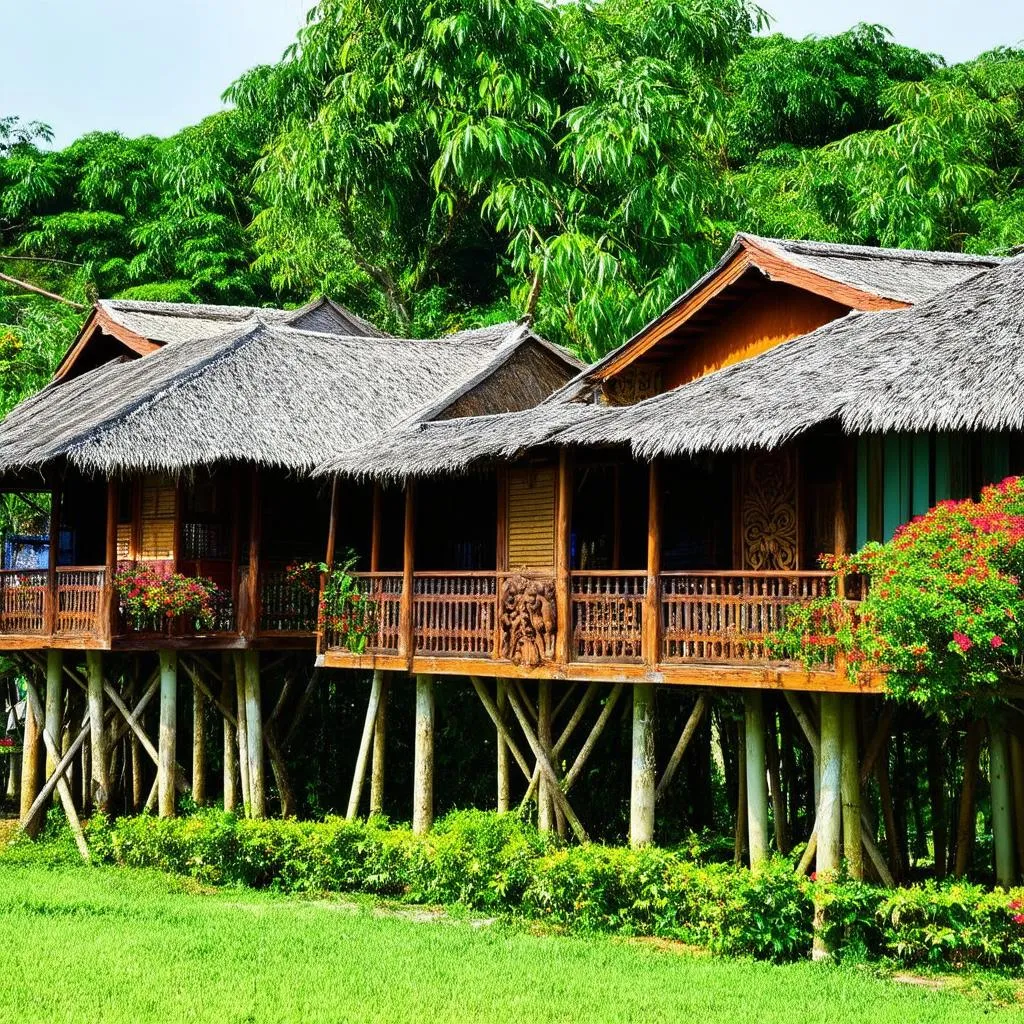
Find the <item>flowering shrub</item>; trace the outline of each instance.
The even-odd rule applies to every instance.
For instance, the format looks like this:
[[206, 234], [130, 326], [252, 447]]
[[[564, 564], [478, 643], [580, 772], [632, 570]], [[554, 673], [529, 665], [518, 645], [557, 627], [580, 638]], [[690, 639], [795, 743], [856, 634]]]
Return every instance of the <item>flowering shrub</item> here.
[[129, 566], [119, 571], [114, 578], [114, 584], [119, 597], [121, 610], [136, 630], [160, 629], [162, 621], [184, 617], [193, 621], [198, 629], [210, 628], [214, 624], [217, 587], [210, 579], [188, 577], [177, 573], [161, 574], [153, 566], [142, 563]]
[[[1019, 654], [1024, 640], [1024, 590], [1024, 478], [1013, 477], [984, 489], [979, 501], [945, 501], [900, 528], [887, 544], [869, 543], [854, 555], [822, 558], [823, 564], [837, 573], [830, 596], [789, 609], [785, 628], [771, 638], [770, 646], [775, 654], [800, 658], [806, 665], [820, 664], [839, 652], [845, 654], [851, 679], [872, 668], [884, 669], [890, 694], [936, 707], [961, 705], [966, 698], [990, 699], [1003, 679], [1020, 674]], [[837, 580], [849, 574], [864, 574], [871, 586], [862, 602], [852, 604], [837, 598]]]
[[375, 606], [359, 588], [358, 582], [350, 573], [357, 560], [355, 552], [348, 552], [342, 563], [331, 568], [325, 563], [308, 562], [291, 564], [286, 569], [286, 577], [291, 584], [315, 594], [320, 592], [320, 578], [325, 579], [319, 605], [320, 629], [331, 638], [331, 643], [340, 645], [357, 654], [363, 653], [376, 632]]

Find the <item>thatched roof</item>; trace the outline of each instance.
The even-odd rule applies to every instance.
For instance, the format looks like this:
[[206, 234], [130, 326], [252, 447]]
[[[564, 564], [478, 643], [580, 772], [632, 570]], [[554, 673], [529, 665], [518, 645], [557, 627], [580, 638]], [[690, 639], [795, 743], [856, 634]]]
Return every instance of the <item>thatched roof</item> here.
[[586, 424], [561, 431], [558, 440], [565, 443], [630, 443], [639, 457], [742, 448], [773, 447], [821, 422], [837, 421], [847, 433], [1024, 429], [1024, 257], [1017, 257], [907, 309], [867, 314], [854, 313], [768, 351], [630, 407], [597, 410]]
[[540, 341], [520, 324], [507, 323], [427, 340], [332, 335], [298, 330], [256, 317], [214, 338], [197, 338], [184, 345], [170, 344], [141, 360], [109, 364], [62, 383], [54, 383], [16, 408], [0, 426], [0, 470], [12, 470], [65, 460], [86, 471], [173, 470], [220, 461], [239, 460], [306, 470], [332, 454], [338, 455], [379, 435], [384, 429], [462, 393], [465, 384], [504, 364], [522, 347]]
[[629, 445], [639, 458], [758, 447], [772, 448], [819, 424], [833, 420], [849, 433], [912, 431], [1024, 430], [1024, 255], [1005, 262], [915, 306], [877, 313], [852, 313], [817, 330], [635, 405], [615, 408], [572, 402], [549, 402], [521, 415], [451, 421], [422, 429], [393, 431], [360, 449], [334, 467], [344, 472], [386, 478], [459, 471], [483, 459], [508, 457], [534, 447], [556, 445]]
[[772, 281], [787, 283], [835, 300], [851, 309], [875, 311], [908, 306], [933, 296], [976, 274], [1001, 264], [1001, 257], [768, 238], [739, 232], [719, 262], [633, 337], [589, 367], [549, 401], [577, 400], [584, 397], [616, 366], [647, 351], [653, 338], [658, 338], [690, 306], [713, 300], [739, 265]]

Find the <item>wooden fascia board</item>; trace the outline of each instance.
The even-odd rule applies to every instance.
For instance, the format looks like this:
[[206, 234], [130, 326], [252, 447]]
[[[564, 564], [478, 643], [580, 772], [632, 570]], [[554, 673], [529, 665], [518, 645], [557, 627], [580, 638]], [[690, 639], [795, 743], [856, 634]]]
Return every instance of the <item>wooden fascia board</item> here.
[[61, 380], [69, 374], [82, 352], [97, 332], [113, 336], [131, 351], [140, 356], [148, 355], [163, 346], [134, 332], [113, 320], [100, 306], [94, 306], [75, 342], [61, 361], [52, 378], [56, 381]]
[[595, 378], [599, 382], [604, 382], [614, 377], [649, 350], [740, 277], [753, 264], [748, 254], [741, 249], [727, 265], [686, 301], [649, 326], [647, 333], [639, 336], [614, 359], [607, 364]]
[[750, 262], [761, 270], [771, 280], [789, 284], [859, 311], [871, 312], [904, 308], [908, 307], [910, 303], [881, 296], [831, 279], [789, 262], [751, 239], [744, 239], [743, 244], [749, 255]]

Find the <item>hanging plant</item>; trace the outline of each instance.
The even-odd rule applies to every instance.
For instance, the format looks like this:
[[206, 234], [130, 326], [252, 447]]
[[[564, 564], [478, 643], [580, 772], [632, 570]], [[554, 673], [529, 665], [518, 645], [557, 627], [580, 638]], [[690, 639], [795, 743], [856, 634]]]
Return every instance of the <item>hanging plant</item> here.
[[123, 615], [127, 618], [133, 629], [159, 631], [166, 621], [182, 618], [191, 621], [197, 630], [210, 629], [215, 622], [215, 609], [218, 590], [213, 581], [200, 577], [190, 577], [177, 573], [162, 574], [146, 563], [137, 563], [122, 569], [115, 575], [114, 582]]
[[[1020, 654], [1024, 646], [1024, 478], [1012, 477], [984, 489], [979, 501], [945, 501], [900, 528], [888, 543], [870, 543], [851, 556], [822, 558], [823, 564], [835, 572], [831, 596], [789, 608], [785, 628], [769, 638], [769, 649], [777, 656], [799, 658], [808, 668], [828, 662], [840, 651], [845, 657], [852, 682], [868, 671], [884, 671], [889, 694], [941, 710], [962, 711], [965, 702], [993, 700], [1007, 680], [1022, 677]], [[864, 600], [850, 603], [838, 597], [838, 579], [860, 573], [870, 582]]]
[[357, 561], [357, 555], [349, 550], [341, 563], [330, 567], [325, 562], [307, 562], [290, 564], [286, 570], [286, 579], [295, 586], [320, 594], [319, 608], [320, 630], [328, 636], [330, 646], [341, 646], [356, 654], [363, 654], [376, 634], [376, 605], [360, 588], [360, 581], [350, 572]]

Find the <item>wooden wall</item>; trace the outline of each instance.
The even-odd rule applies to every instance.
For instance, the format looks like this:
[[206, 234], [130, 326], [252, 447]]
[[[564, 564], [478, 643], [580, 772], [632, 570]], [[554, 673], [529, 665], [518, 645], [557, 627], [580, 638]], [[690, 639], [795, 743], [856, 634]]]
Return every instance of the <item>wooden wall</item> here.
[[554, 466], [525, 467], [508, 470], [507, 497], [507, 564], [510, 569], [523, 568], [549, 568], [555, 565], [555, 497], [557, 472]]

